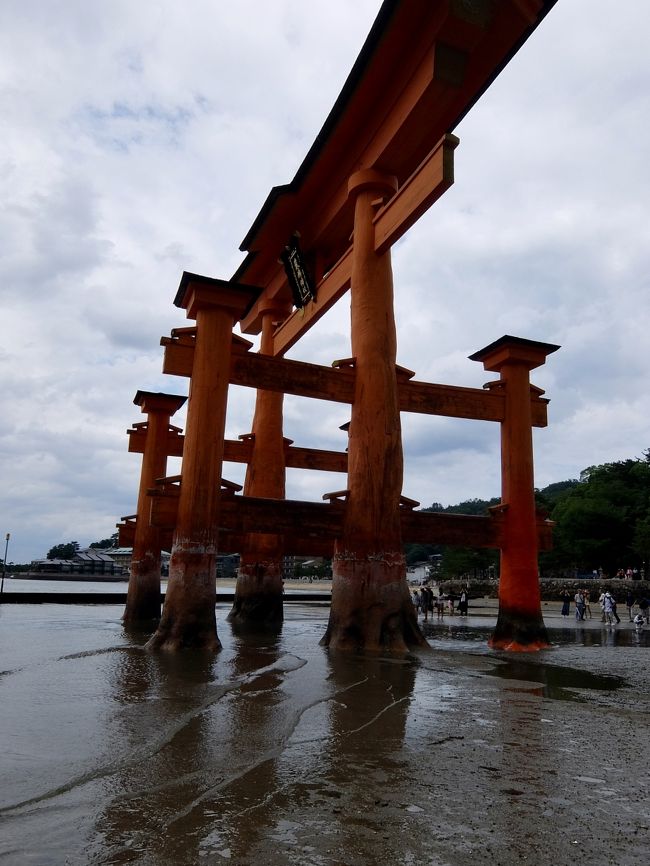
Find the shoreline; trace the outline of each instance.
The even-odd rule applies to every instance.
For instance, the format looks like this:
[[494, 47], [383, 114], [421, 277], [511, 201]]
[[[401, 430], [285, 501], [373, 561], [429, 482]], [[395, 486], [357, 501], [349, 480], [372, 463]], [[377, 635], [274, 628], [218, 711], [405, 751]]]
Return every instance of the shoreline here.
[[[11, 591], [11, 584], [7, 579], [0, 601], [0, 605], [95, 605], [99, 606], [112, 605], [120, 606], [126, 604], [126, 592], [121, 590], [111, 592], [43, 591]], [[592, 602], [592, 616], [582, 620], [576, 620], [573, 605], [568, 616], [561, 616], [561, 601], [542, 601], [542, 615], [547, 626], [595, 630], [607, 627], [620, 630], [637, 628], [628, 615], [627, 606], [619, 604], [618, 609], [621, 622], [609, 625], [602, 621], [600, 607]], [[426, 620], [419, 613], [418, 624], [470, 624], [478, 619], [496, 621], [499, 605], [498, 598], [471, 599], [467, 616], [462, 616], [456, 611], [452, 614], [446, 611], [442, 617], [430, 612]], [[329, 607], [331, 600], [331, 581], [321, 581], [310, 584], [299, 581], [286, 581], [283, 602], [289, 605], [302, 604]], [[231, 604], [234, 599], [235, 580], [219, 579], [217, 583], [216, 606]], [[161, 603], [165, 602], [164, 588], [161, 592]], [[639, 612], [636, 605], [632, 611], [632, 616]], [[650, 628], [647, 623], [640, 630]]]

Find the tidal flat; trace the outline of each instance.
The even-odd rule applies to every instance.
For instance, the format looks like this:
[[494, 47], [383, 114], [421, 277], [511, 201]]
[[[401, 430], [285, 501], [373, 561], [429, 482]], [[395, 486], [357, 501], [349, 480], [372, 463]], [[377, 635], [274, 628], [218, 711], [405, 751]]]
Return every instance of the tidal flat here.
[[459, 866], [467, 864], [646, 864], [650, 834], [650, 691], [648, 631], [549, 621], [552, 649], [528, 657], [489, 651], [490, 617], [451, 618], [424, 626], [432, 650], [403, 659], [337, 655], [318, 646], [327, 621], [327, 605], [287, 605], [282, 633], [273, 637], [237, 636], [225, 621], [226, 607], [218, 605], [218, 630], [224, 648], [216, 656], [194, 653], [152, 655], [142, 649], [148, 635], [124, 632], [119, 605], [13, 605], [0, 607], [0, 864], [191, 866], [209, 864], [332, 866]]

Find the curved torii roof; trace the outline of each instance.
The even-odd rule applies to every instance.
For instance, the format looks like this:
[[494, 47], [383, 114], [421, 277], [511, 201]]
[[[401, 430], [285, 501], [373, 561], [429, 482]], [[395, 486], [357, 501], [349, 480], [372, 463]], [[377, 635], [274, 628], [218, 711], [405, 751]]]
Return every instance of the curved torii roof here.
[[[347, 194], [348, 177], [357, 170], [374, 169], [397, 177], [399, 188], [418, 174], [437, 148], [449, 154], [458, 142], [450, 133], [527, 39], [558, 0], [385, 0], [341, 93], [291, 183], [273, 187], [239, 248], [248, 254], [231, 279], [262, 287], [262, 295], [242, 322], [242, 331], [254, 334], [261, 330], [260, 309], [272, 299], [290, 300], [290, 294], [279, 256], [295, 231], [299, 233], [303, 254], [318, 283], [349, 250], [353, 210]], [[453, 181], [453, 160], [448, 159], [440, 169], [445, 179], [436, 195], [429, 196], [386, 242], [392, 244]], [[282, 353], [299, 337], [295, 335], [282, 340], [277, 352]], [[310, 325], [306, 320], [300, 332]]]

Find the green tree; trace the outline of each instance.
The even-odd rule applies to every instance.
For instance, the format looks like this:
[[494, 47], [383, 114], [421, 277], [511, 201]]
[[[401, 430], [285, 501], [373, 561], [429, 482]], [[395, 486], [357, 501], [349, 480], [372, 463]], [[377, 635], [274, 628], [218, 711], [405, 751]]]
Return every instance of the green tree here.
[[650, 512], [645, 517], [638, 519], [635, 526], [632, 548], [641, 561], [641, 565], [647, 573], [648, 565], [650, 562]]
[[621, 567], [640, 566], [645, 558], [641, 551], [648, 550], [647, 527], [650, 511], [650, 463], [647, 452], [643, 459], [633, 459], [589, 467], [581, 473], [580, 481], [557, 501], [549, 515], [554, 522], [554, 551], [551, 558], [557, 567], [587, 571], [602, 567], [607, 574], [612, 575]]
[[90, 544], [88, 548], [95, 549], [108, 549], [113, 548], [118, 546], [118, 533], [116, 532], [108, 538], [97, 541]]
[[[408, 565], [428, 559], [432, 554], [442, 554], [440, 577], [452, 578], [465, 574], [474, 575], [482, 577], [488, 573], [490, 568], [496, 568], [498, 561], [498, 552], [481, 548], [459, 547], [432, 544], [405, 544], [406, 560]], [[501, 500], [497, 498], [486, 500], [473, 498], [454, 505], [444, 507], [439, 503], [434, 503], [429, 507], [421, 509], [426, 512], [439, 512], [451, 514], [478, 515], [484, 515], [488, 513], [488, 508]]]
[[74, 555], [79, 549], [79, 543], [75, 541], [73, 541], [66, 543], [62, 543], [54, 546], [47, 552], [47, 559], [51, 560], [54, 559], [72, 559]]
[[540, 490], [536, 490], [536, 498], [542, 501], [552, 507], [559, 501], [569, 494], [572, 490], [580, 484], [579, 479], [572, 479], [564, 481], [555, 482]]
[[498, 568], [499, 554], [498, 550], [483, 548], [454, 547], [448, 546], [444, 550], [440, 573], [444, 579], [452, 579], [466, 576], [479, 579], [498, 574]]
[[[554, 522], [552, 550], [540, 552], [540, 567], [543, 573], [585, 571], [601, 568], [611, 576], [620, 568], [632, 567], [650, 569], [650, 448], [639, 458], [587, 467], [578, 478], [553, 483], [535, 493], [537, 507]], [[433, 543], [404, 545], [408, 564], [427, 558], [434, 553], [443, 553], [441, 573], [450, 578], [466, 574], [483, 574], [493, 566], [496, 572], [498, 552], [471, 548], [459, 548], [437, 545]], [[489, 507], [499, 502], [498, 498], [487, 500], [475, 498], [447, 507], [435, 502], [423, 511], [476, 515], [486, 514]]]
[[477, 498], [466, 500], [456, 505], [449, 506], [443, 510], [447, 513], [483, 516], [488, 513], [488, 508], [499, 503], [500, 499], [496, 497], [489, 500], [485, 500]]
[[409, 566], [419, 562], [427, 562], [430, 556], [441, 551], [441, 547], [433, 544], [426, 544], [412, 543], [404, 546], [405, 550], [406, 561]]

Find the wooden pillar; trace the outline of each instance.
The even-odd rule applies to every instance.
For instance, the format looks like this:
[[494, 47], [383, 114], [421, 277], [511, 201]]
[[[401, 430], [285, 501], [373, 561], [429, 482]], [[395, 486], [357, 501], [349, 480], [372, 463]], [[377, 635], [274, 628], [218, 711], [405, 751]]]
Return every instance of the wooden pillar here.
[[376, 254], [373, 218], [378, 205], [396, 190], [396, 179], [368, 169], [350, 177], [348, 190], [355, 203], [351, 287], [351, 344], [356, 373], [355, 394], [349, 431], [347, 508], [342, 538], [336, 545], [333, 563], [332, 603], [328, 627], [322, 643], [337, 649], [395, 650], [402, 653], [410, 646], [427, 645], [418, 627], [407, 584], [399, 512], [403, 473], [403, 460], [396, 374], [396, 339], [390, 250]]
[[149, 515], [151, 501], [148, 492], [154, 485], [156, 480], [166, 475], [167, 458], [170, 454], [169, 445], [170, 435], [179, 438], [177, 432], [169, 427], [170, 418], [186, 401], [186, 397], [138, 390], [133, 401], [147, 416], [137, 508], [137, 518], [126, 605], [123, 619], [126, 625], [134, 625], [160, 619], [160, 595], [161, 543], [159, 530], [150, 524]]
[[534, 469], [532, 431], [530, 370], [544, 364], [547, 355], [557, 350], [559, 346], [505, 336], [472, 356], [471, 360], [482, 361], [485, 369], [500, 373], [499, 385], [505, 391], [505, 417], [501, 424], [502, 500], [503, 539], [501, 553], [498, 620], [490, 644], [494, 648], [518, 651], [532, 651], [549, 646], [541, 609], [538, 563], [538, 539], [534, 487]]
[[216, 565], [222, 465], [233, 325], [245, 312], [259, 291], [254, 288], [185, 273], [174, 303], [186, 309], [188, 318], [196, 319], [196, 338], [188, 407], [177, 520], [172, 548], [167, 594], [159, 627], [147, 645], [151, 649], [175, 650], [190, 647], [214, 650], [220, 648], [215, 617], [216, 589]]
[[[277, 628], [283, 622], [283, 601], [282, 570], [284, 549], [282, 536], [262, 532], [247, 535], [241, 554], [233, 606], [228, 618], [235, 625], [254, 628]], [[285, 499], [285, 444], [290, 442], [283, 438], [283, 393], [258, 389], [252, 429], [252, 455], [247, 469], [243, 495], [275, 499]], [[283, 321], [290, 311], [289, 305], [273, 299], [265, 301], [260, 310], [262, 325], [260, 354], [273, 356], [273, 334], [278, 321]]]

